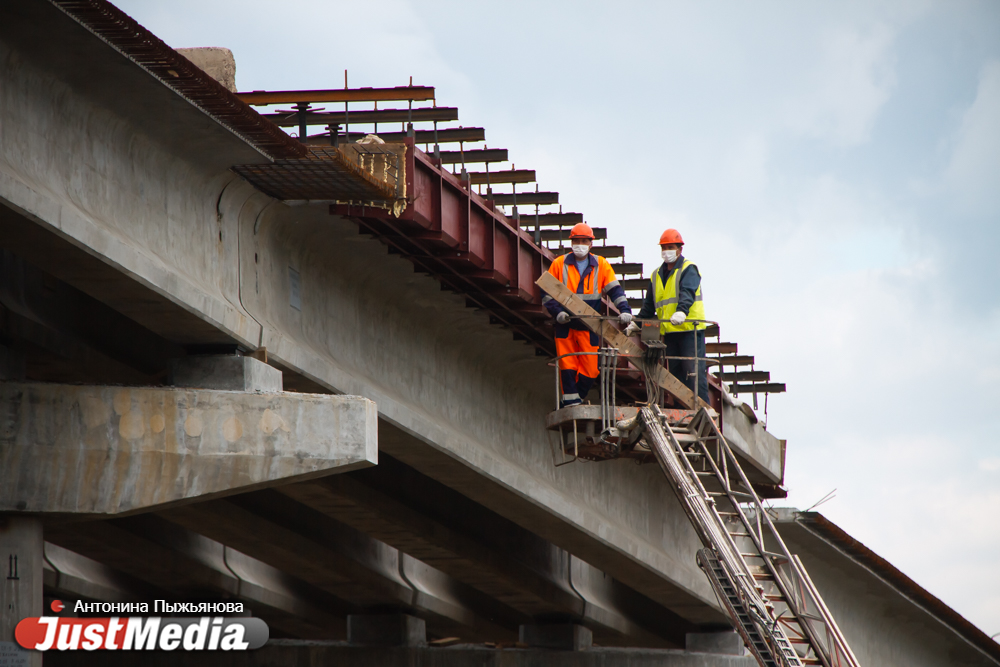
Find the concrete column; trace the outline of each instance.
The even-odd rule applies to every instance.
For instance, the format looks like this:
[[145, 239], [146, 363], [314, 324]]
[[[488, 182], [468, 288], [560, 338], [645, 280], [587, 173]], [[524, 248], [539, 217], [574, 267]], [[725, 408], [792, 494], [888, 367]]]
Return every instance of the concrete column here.
[[744, 655], [744, 647], [743, 640], [736, 631], [725, 631], [710, 633], [686, 633], [686, 650], [690, 652], [711, 653], [729, 655]]
[[24, 618], [41, 616], [43, 612], [43, 539], [42, 523], [40, 519], [28, 516], [0, 515], [0, 664], [36, 667], [41, 667], [43, 654], [32, 651], [22, 651], [15, 642], [14, 630], [18, 622]]
[[398, 613], [396, 614], [361, 615], [349, 615], [347, 621], [348, 642], [352, 644], [372, 646], [426, 646], [426, 625], [424, 620], [406, 614]]
[[519, 630], [519, 641], [533, 648], [538, 648], [575, 651], [585, 650], [592, 647], [593, 643], [592, 631], [588, 628], [579, 624], [567, 623], [559, 623], [557, 624], [540, 624], [520, 625]]
[[184, 357], [170, 361], [168, 383], [178, 387], [268, 393], [274, 393], [283, 391], [283, 380], [281, 371], [255, 358], [235, 355], [205, 355]]

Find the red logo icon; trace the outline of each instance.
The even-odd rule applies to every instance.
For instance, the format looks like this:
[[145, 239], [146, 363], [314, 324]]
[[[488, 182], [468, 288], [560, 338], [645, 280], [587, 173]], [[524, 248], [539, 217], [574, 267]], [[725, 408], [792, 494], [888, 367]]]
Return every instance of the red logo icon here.
[[53, 612], [58, 613], [64, 610], [64, 605], [61, 600], [56, 599], [51, 602], [50, 606]]

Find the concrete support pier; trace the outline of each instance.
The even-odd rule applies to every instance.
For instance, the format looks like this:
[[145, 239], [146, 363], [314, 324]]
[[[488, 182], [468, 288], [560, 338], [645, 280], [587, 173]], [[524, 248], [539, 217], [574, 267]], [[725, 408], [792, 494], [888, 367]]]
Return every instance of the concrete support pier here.
[[41, 518], [0, 514], [0, 664], [39, 667], [42, 663], [41, 653], [21, 650], [15, 642], [14, 631], [16, 626], [23, 618], [43, 615], [43, 532]]

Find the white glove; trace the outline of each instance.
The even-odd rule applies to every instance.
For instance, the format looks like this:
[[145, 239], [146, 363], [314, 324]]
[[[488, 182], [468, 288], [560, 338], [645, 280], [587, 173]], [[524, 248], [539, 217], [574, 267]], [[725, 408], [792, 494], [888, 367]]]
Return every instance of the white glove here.
[[640, 330], [640, 326], [635, 322], [630, 322], [624, 331], [624, 334], [629, 337], [636, 335]]
[[676, 326], [684, 323], [687, 319], [687, 315], [682, 311], [677, 311], [673, 313], [670, 319], [670, 323]]
[[629, 325], [633, 318], [632, 314], [628, 312], [622, 312], [619, 316], [619, 321], [621, 325]]
[[563, 311], [558, 313], [556, 317], [556, 321], [560, 324], [567, 324], [570, 320], [570, 316], [567, 312]]

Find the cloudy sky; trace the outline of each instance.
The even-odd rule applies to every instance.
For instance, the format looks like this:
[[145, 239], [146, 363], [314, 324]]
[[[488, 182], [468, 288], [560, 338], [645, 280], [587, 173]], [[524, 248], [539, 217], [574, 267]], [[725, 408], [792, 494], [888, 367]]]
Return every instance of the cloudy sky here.
[[769, 430], [789, 442], [786, 476], [790, 504], [805, 509], [836, 488], [822, 512], [990, 634], [1000, 633], [1000, 249], [1000, 3], [957, 0], [889, 2], [411, 2], [400, 0], [352, 2], [228, 0], [118, 0], [118, 4], [174, 47], [225, 46], [235, 51], [239, 90], [342, 87], [345, 68], [352, 86], [436, 85], [438, 105], [460, 107], [461, 125], [487, 127], [488, 146], [508, 148], [517, 167], [537, 169], [542, 190], [558, 190], [566, 211], [580, 211], [628, 248], [627, 260], [658, 264], [657, 236], [668, 226], [683, 231], [687, 255], [701, 267], [709, 317], [721, 321], [723, 333], [790, 389], [769, 401]]

